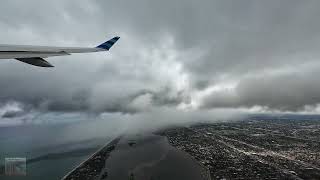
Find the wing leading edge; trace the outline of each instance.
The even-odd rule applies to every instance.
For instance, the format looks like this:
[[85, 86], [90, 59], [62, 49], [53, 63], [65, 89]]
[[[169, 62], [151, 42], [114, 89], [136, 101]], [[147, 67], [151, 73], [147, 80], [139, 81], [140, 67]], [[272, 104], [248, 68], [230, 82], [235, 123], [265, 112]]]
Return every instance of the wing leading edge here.
[[63, 56], [70, 55], [73, 53], [85, 53], [105, 51], [109, 51], [114, 44], [121, 38], [119, 37], [114, 37], [108, 41], [94, 48], [69, 47], [58, 47], [36, 46], [29, 46], [23, 45], [25, 46], [5, 45], [0, 45], [0, 59], [15, 59], [28, 64], [41, 67], [55, 67], [52, 65], [47, 61], [42, 58], [45, 58], [55, 56]]

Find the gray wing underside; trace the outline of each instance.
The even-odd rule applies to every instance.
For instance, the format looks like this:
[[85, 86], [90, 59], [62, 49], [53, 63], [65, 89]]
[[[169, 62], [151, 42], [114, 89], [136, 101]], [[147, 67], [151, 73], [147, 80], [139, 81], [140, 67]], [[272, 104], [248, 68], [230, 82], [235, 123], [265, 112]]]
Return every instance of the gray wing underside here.
[[42, 67], [55, 67], [47, 61], [42, 58], [38, 57], [34, 57], [36, 58], [16, 58], [16, 60], [32, 65]]

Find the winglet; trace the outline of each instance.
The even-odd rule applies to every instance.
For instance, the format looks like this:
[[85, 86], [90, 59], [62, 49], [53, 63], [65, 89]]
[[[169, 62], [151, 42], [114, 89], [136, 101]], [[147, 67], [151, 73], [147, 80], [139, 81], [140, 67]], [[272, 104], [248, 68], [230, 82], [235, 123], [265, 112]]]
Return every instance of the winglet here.
[[97, 48], [108, 50], [110, 50], [110, 48], [121, 38], [117, 36], [118, 37], [115, 37], [104, 43], [96, 47]]

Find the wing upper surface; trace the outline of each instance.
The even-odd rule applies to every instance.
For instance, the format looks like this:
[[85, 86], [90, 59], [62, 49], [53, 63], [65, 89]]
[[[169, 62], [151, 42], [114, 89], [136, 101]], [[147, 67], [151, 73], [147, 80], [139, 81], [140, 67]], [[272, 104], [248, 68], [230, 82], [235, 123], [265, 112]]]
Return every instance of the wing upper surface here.
[[75, 47], [61, 47], [41, 46], [19, 45], [0, 45], [0, 59], [16, 59], [23, 62], [37, 66], [46, 67], [53, 67], [52, 65], [43, 59], [41, 58], [45, 58], [53, 56], [62, 56], [69, 55], [73, 53], [86, 53], [103, 51], [107, 51], [121, 38], [119, 37], [114, 37], [108, 41], [96, 47], [91, 48]]

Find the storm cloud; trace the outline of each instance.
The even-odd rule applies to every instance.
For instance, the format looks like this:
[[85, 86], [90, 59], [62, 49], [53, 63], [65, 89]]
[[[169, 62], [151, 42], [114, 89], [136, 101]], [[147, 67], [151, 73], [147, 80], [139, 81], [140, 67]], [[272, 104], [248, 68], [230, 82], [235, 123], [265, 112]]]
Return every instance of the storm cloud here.
[[[313, 0], [303, 1], [297, 0], [269, 1], [251, 0], [217, 0], [183, 1], [173, 0], [153, 1], [147, 0], [127, 1], [121, 0], [99, 1], [92, 0], [48, 1], [33, 0], [26, 2], [15, 0], [4, 0], [0, 8], [0, 37], [3, 44], [21, 44], [67, 46], [95, 46], [114, 36], [122, 36], [121, 40], [107, 53], [73, 55], [68, 57], [57, 57], [47, 59], [56, 67], [49, 69], [34, 67], [12, 60], [1, 60], [0, 65], [0, 100], [2, 104], [20, 103], [23, 111], [56, 112], [121, 113], [135, 114], [159, 108], [184, 109], [195, 111], [203, 109], [229, 108], [231, 109], [260, 107], [266, 110], [289, 111], [298, 112], [318, 106], [320, 99], [320, 88], [317, 77], [320, 72], [319, 53], [320, 46], [319, 1]], [[21, 114], [20, 110], [18, 114], [8, 112], [2, 116], [9, 117]]]

